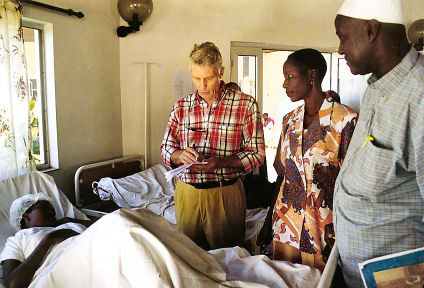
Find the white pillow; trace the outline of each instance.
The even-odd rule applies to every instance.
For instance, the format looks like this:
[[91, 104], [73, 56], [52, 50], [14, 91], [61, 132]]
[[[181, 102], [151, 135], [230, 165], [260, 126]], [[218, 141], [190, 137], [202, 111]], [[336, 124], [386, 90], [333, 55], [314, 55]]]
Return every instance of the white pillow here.
[[17, 232], [16, 228], [12, 227], [9, 222], [9, 212], [12, 202], [16, 199], [27, 194], [34, 194], [39, 192], [44, 193], [54, 201], [55, 207], [58, 207], [56, 218], [69, 217], [80, 219], [88, 219], [82, 212], [72, 205], [63, 192], [59, 190], [53, 178], [50, 176], [41, 172], [36, 171], [30, 173], [3, 180], [0, 181], [0, 250], [1, 252], [8, 237], [13, 235]]

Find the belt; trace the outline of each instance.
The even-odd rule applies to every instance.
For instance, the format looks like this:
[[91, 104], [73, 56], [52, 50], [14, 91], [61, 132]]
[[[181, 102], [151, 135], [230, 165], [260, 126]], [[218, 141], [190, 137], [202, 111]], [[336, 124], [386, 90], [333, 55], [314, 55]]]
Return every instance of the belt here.
[[218, 187], [223, 186], [227, 186], [232, 185], [237, 182], [238, 178], [234, 178], [230, 180], [223, 180], [214, 182], [196, 183], [186, 183], [196, 188], [197, 189], [209, 189]]

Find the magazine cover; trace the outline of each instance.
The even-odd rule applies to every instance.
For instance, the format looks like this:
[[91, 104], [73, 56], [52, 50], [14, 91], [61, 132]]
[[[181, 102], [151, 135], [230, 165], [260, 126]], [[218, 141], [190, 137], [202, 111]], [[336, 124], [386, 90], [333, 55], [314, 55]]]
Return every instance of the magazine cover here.
[[424, 247], [416, 249], [409, 250], [368, 260], [358, 264], [365, 287], [370, 288], [424, 288]]

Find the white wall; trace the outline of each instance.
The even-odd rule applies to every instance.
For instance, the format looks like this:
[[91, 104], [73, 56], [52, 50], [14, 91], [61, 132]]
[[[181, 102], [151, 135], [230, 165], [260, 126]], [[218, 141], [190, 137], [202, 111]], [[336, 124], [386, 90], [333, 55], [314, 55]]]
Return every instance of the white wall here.
[[[173, 93], [173, 78], [174, 72], [188, 67], [187, 57], [194, 43], [208, 40], [216, 43], [221, 50], [227, 70], [223, 80], [228, 81], [230, 73], [229, 67], [230, 41], [262, 42], [292, 46], [306, 46], [318, 48], [337, 48], [338, 42], [333, 23], [335, 15], [343, 0], [323, 0], [319, 1], [305, 0], [288, 1], [272, 0], [265, 1], [249, 0], [240, 1], [212, 0], [195, 1], [183, 0], [162, 0], [154, 2], [153, 14], [145, 22], [138, 32], [121, 39], [120, 45], [121, 86], [123, 130], [123, 151], [125, 155], [137, 153], [143, 154], [145, 149], [144, 140], [144, 108], [145, 86], [143, 62], [153, 63], [149, 68], [147, 85], [148, 119], [147, 148], [150, 165], [161, 162], [159, 148], [170, 111], [175, 100]], [[424, 0], [405, 0], [405, 14], [409, 24], [413, 19], [424, 18]]]
[[59, 187], [72, 199], [74, 191], [73, 177], [77, 168], [83, 164], [119, 157], [122, 155], [122, 140], [119, 71], [119, 40], [116, 34], [116, 29], [119, 23], [119, 16], [117, 12], [115, 0], [92, 1], [82, 0], [59, 0], [43, 2], [65, 8], [70, 8], [76, 11], [82, 11], [86, 17], [82, 19], [27, 4], [24, 5], [24, 17], [36, 19], [53, 24], [54, 40], [54, 55], [56, 110], [57, 130], [60, 169], [49, 173], [54, 177]]
[[[148, 85], [148, 111], [149, 115], [148, 154], [150, 164], [161, 163], [159, 149], [169, 114], [175, 99], [173, 95], [173, 76], [175, 71], [188, 68], [187, 57], [194, 43], [208, 40], [216, 43], [221, 50], [227, 70], [223, 80], [228, 81], [230, 73], [229, 69], [230, 41], [266, 42], [296, 45], [303, 45], [308, 42], [311, 46], [333, 47], [337, 45], [337, 40], [333, 32], [333, 18], [324, 16], [336, 13], [338, 7], [333, 4], [334, 0], [316, 1], [266, 1], [266, 6], [255, 0], [235, 1], [217, 0], [213, 1], [163, 0], [154, 2], [153, 12], [138, 32], [121, 39], [120, 43], [122, 108], [123, 126], [123, 150], [125, 155], [144, 152], [144, 85], [144, 66], [135, 62], [151, 62]], [[325, 13], [315, 13], [311, 15], [306, 11], [325, 11]], [[310, 25], [300, 24], [305, 18]]]
[[[72, 199], [74, 171], [82, 164], [114, 158], [122, 155], [143, 154], [145, 148], [144, 125], [145, 68], [143, 62], [153, 63], [147, 68], [148, 121], [147, 142], [150, 165], [161, 162], [159, 149], [170, 110], [175, 100], [173, 93], [173, 72], [188, 68], [187, 56], [195, 42], [213, 41], [220, 47], [227, 70], [224, 80], [229, 81], [230, 41], [238, 41], [272, 43], [291, 46], [328, 47], [337, 47], [338, 41], [334, 32], [333, 20], [342, 0], [288, 0], [284, 1], [274, 0], [263, 1], [251, 0], [236, 1], [212, 0], [191, 1], [187, 0], [154, 0], [154, 11], [138, 32], [121, 39], [115, 35], [119, 19], [115, 0], [44, 0], [49, 4], [85, 12], [85, 19], [79, 19], [26, 4], [23, 16], [53, 23], [54, 37], [56, 100], [60, 170], [51, 173], [62, 190]], [[409, 24], [414, 19], [424, 18], [424, 0], [405, 0], [405, 14]]]
[[[161, 162], [159, 149], [170, 110], [175, 100], [173, 93], [173, 73], [188, 66], [187, 57], [194, 43], [208, 40], [216, 43], [221, 50], [227, 70], [223, 80], [228, 81], [230, 73], [229, 69], [230, 41], [258, 42], [279, 44], [291, 46], [306, 46], [320, 48], [337, 48], [338, 42], [333, 25], [334, 17], [343, 0], [323, 0], [319, 1], [305, 0], [288, 1], [272, 0], [265, 1], [249, 0], [240, 1], [216, 0], [191, 1], [187, 0], [154, 0], [153, 12], [138, 32], [121, 39], [120, 44], [121, 74], [123, 151], [125, 155], [137, 153], [144, 154], [144, 125], [144, 99], [145, 95], [144, 62], [152, 63], [148, 72], [147, 114], [147, 152], [150, 165]], [[424, 18], [424, 0], [405, 0], [405, 15], [409, 24], [414, 19]]]

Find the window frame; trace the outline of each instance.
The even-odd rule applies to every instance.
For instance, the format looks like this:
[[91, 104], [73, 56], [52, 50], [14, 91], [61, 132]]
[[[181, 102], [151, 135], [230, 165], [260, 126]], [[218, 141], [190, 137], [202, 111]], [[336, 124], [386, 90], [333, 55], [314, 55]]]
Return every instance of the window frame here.
[[[41, 103], [42, 131], [39, 132], [43, 134], [43, 147], [40, 147], [40, 154], [43, 150], [44, 156], [44, 163], [36, 164], [36, 170], [45, 172], [57, 169], [59, 168], [58, 162], [57, 135], [55, 100], [54, 85], [54, 68], [53, 39], [53, 29], [52, 24], [42, 22], [37, 20], [26, 18], [24, 17], [22, 24], [23, 27], [38, 30], [39, 59], [40, 89], [37, 89], [37, 96]], [[51, 57], [53, 59], [47, 59], [47, 57]]]

